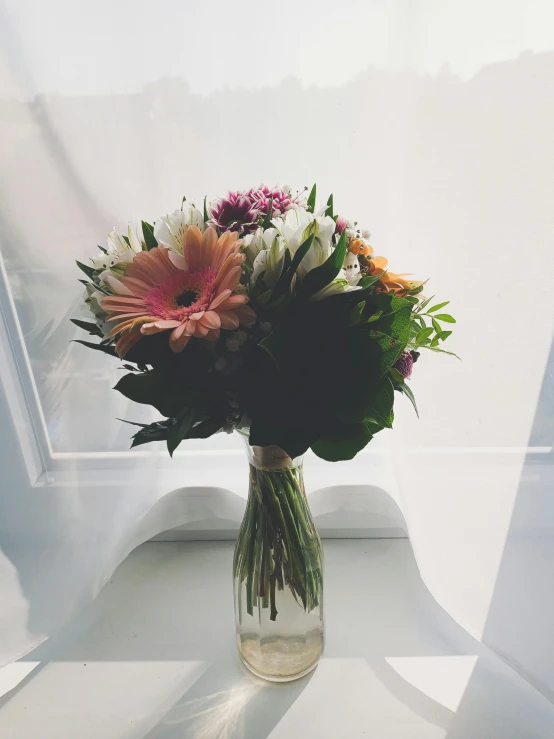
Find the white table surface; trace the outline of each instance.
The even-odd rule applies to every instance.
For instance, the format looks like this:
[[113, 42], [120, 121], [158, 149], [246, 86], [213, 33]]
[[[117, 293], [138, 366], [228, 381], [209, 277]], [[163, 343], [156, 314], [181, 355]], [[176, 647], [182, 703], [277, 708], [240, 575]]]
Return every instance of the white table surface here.
[[231, 576], [232, 542], [150, 542], [138, 548], [118, 569], [95, 603], [52, 639], [19, 662], [0, 670], [0, 738], [5, 739], [250, 739], [353, 739], [548, 739], [554, 736], [554, 706], [493, 654], [458, 627], [434, 601], [419, 578], [408, 539], [330, 540], [325, 541], [327, 648], [317, 671], [298, 681], [284, 685], [265, 684], [245, 671], [236, 654]]

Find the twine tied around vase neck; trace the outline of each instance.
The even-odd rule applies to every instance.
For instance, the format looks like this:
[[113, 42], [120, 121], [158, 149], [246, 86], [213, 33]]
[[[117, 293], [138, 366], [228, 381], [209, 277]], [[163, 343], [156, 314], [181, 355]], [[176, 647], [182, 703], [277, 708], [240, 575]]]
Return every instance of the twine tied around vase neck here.
[[302, 457], [293, 459], [281, 448], [277, 446], [268, 446], [264, 447], [258, 446], [249, 446], [249, 460], [251, 465], [260, 470], [274, 470], [286, 468], [297, 468], [302, 462]]

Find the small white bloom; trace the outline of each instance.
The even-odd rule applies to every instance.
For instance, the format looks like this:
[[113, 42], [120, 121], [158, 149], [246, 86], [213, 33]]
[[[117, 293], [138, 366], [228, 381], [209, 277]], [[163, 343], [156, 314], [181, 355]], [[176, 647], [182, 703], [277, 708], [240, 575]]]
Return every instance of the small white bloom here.
[[125, 239], [115, 228], [108, 236], [107, 245], [107, 253], [101, 253], [91, 259], [94, 269], [109, 269], [120, 263], [127, 263], [132, 261], [136, 253], [142, 251], [142, 242], [144, 238], [141, 224], [128, 224], [128, 234], [129, 244]]
[[350, 285], [356, 285], [361, 277], [360, 268], [360, 264], [358, 258], [355, 254], [348, 252], [343, 265], [343, 269], [346, 279]]
[[363, 229], [361, 233], [363, 238], [369, 240], [371, 237], [371, 232], [367, 229]]
[[105, 284], [117, 295], [132, 295], [132, 292], [110, 271], [112, 270], [107, 269], [99, 275], [101, 281]]
[[161, 217], [154, 225], [154, 235], [159, 244], [182, 255], [183, 254], [185, 237], [187, 231], [190, 226], [195, 225], [202, 231], [206, 230], [202, 213], [192, 204], [190, 204], [185, 201], [182, 205], [181, 209]]
[[345, 292], [348, 292], [361, 289], [359, 287], [350, 285], [344, 275], [342, 270], [338, 277], [336, 278], [328, 285], [311, 297], [310, 301], [316, 302], [327, 297]]

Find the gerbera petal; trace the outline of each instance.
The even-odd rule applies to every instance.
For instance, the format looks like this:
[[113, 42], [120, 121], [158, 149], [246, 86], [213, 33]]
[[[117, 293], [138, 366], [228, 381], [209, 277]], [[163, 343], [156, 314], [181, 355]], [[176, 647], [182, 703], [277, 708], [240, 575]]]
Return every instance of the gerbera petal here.
[[196, 225], [192, 225], [188, 229], [185, 237], [184, 254], [188, 267], [189, 271], [196, 271], [202, 267], [202, 234]]
[[241, 325], [248, 327], [254, 324], [256, 320], [256, 314], [248, 305], [246, 305], [236, 307], [233, 311], [237, 316]]
[[217, 329], [210, 329], [205, 337], [205, 340], [210, 341], [216, 341], [219, 339], [220, 335], [220, 330], [219, 328]]
[[217, 312], [211, 310], [205, 312], [200, 321], [201, 324], [211, 329], [218, 329], [221, 325], [221, 321], [219, 316]]
[[118, 340], [115, 346], [116, 351], [121, 359], [124, 357], [132, 347], [135, 344], [143, 337], [140, 333], [126, 333]]
[[170, 337], [170, 341], [174, 341], [178, 340], [185, 331], [190, 322], [183, 322], [185, 323], [181, 323], [174, 331], [173, 330]]
[[212, 227], [210, 227], [203, 233], [202, 244], [202, 253], [203, 267], [212, 265], [213, 251], [218, 241], [217, 231]]
[[212, 301], [209, 307], [210, 310], [213, 310], [219, 306], [226, 298], [230, 296], [232, 291], [228, 289], [219, 293]]
[[197, 338], [204, 338], [210, 329], [208, 327], [203, 325], [200, 321], [197, 321], [195, 327], [195, 331], [194, 336]]
[[248, 302], [248, 297], [245, 295], [239, 294], [237, 295], [232, 295], [224, 300], [218, 307], [218, 310], [222, 311], [230, 309], [234, 309], [237, 305], [242, 305]]
[[224, 290], [228, 289], [233, 290], [237, 287], [240, 279], [241, 271], [240, 267], [233, 267], [219, 285], [219, 290]]
[[141, 328], [141, 332], [146, 335], [157, 333], [168, 330], [175, 327], [180, 326], [180, 322], [176, 321], [168, 320], [153, 321], [155, 322], [145, 323]]
[[183, 333], [177, 340], [172, 340], [172, 337], [170, 337], [170, 348], [176, 353], [180, 353], [186, 346], [190, 340], [191, 337]]
[[137, 278], [129, 277], [125, 274], [121, 279], [121, 281], [130, 291], [134, 295], [140, 297], [145, 297], [148, 293], [150, 291], [151, 287], [143, 281]]
[[218, 314], [220, 315], [221, 327], [226, 330], [233, 330], [239, 328], [239, 320], [233, 311], [228, 311]]

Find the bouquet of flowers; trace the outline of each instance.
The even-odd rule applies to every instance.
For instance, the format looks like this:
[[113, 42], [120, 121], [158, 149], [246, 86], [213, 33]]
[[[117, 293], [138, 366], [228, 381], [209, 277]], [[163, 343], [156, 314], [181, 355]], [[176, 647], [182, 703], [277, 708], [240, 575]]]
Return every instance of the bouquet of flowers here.
[[423, 298], [424, 283], [389, 271], [385, 257], [375, 255], [369, 233], [335, 212], [332, 195], [317, 209], [315, 184], [310, 192], [261, 186], [197, 205], [184, 199], [179, 209], [150, 224], [130, 225], [125, 235], [112, 230], [106, 247], [86, 265], [77, 263], [85, 274], [86, 302], [95, 320], [73, 322], [101, 341], [79, 343], [124, 359], [127, 372], [114, 388], [133, 401], [153, 406], [164, 418], [139, 428], [133, 437], [132, 446], [163, 439], [171, 455], [182, 441], [235, 429], [247, 436], [254, 453], [255, 489], [271, 520], [261, 536], [259, 577], [249, 579], [258, 513], [251, 511], [252, 521], [242, 524], [243, 551], [235, 565], [237, 577], [247, 583], [246, 611], [269, 600], [273, 619], [276, 615], [275, 590], [286, 584], [307, 612], [319, 604], [320, 564], [315, 551], [311, 565], [297, 565], [311, 550], [310, 516], [302, 502], [303, 488], [293, 461], [309, 449], [327, 461], [350, 460], [382, 429], [392, 427], [395, 390], [417, 405], [408, 382], [421, 351], [442, 352], [454, 319], [442, 310], [448, 303]]

